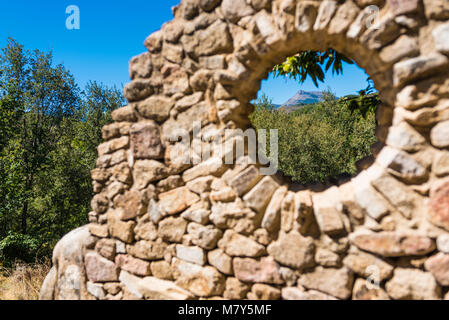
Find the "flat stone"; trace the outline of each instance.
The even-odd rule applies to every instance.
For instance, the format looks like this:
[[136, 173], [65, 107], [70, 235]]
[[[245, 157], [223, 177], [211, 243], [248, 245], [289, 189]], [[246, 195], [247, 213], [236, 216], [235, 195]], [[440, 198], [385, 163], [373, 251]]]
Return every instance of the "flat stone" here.
[[357, 274], [365, 278], [373, 277], [374, 268], [376, 268], [376, 276], [378, 276], [380, 281], [387, 279], [392, 275], [393, 270], [393, 266], [380, 259], [373, 255], [366, 253], [362, 252], [358, 252], [347, 255], [343, 260], [344, 265], [350, 269]]
[[449, 121], [445, 121], [438, 123], [431, 131], [431, 141], [434, 146], [440, 148], [445, 148], [449, 147]]
[[431, 272], [439, 284], [443, 286], [449, 286], [449, 255], [441, 252], [427, 259], [424, 266], [427, 271]]
[[171, 215], [181, 212], [196, 202], [200, 200], [199, 196], [192, 192], [186, 187], [182, 187], [167, 192], [165, 193], [159, 194], [159, 205], [162, 210], [168, 214]]
[[337, 10], [338, 3], [335, 1], [324, 0], [321, 4], [319, 8], [318, 15], [313, 28], [315, 30], [322, 30], [326, 28], [334, 15], [336, 10]]
[[254, 9], [249, 5], [248, 6], [247, 1], [243, 0], [223, 0], [221, 7], [222, 10], [226, 18], [233, 22], [237, 22], [240, 18], [251, 15], [254, 13]]
[[404, 121], [390, 128], [388, 136], [386, 141], [387, 145], [407, 151], [417, 151], [422, 148], [426, 141], [422, 135], [417, 132], [414, 128]]
[[262, 227], [266, 229], [271, 232], [277, 231], [280, 227], [280, 219], [282, 202], [284, 198], [287, 193], [287, 187], [283, 187], [276, 190], [265, 212], [262, 222]]
[[425, 255], [435, 249], [435, 244], [433, 240], [427, 237], [419, 235], [405, 233], [387, 232], [379, 232], [381, 233], [358, 234], [352, 234], [349, 238], [352, 243], [361, 249], [367, 251], [386, 257], [416, 256], [421, 255]]
[[309, 289], [317, 290], [341, 299], [348, 299], [351, 295], [354, 281], [352, 271], [346, 267], [339, 269], [318, 267], [312, 272], [303, 274], [299, 280], [299, 284]]
[[416, 38], [404, 35], [397, 39], [395, 43], [391, 45], [386, 47], [382, 50], [380, 54], [380, 58], [384, 61], [388, 63], [394, 63], [406, 57], [411, 57], [415, 56], [419, 54], [419, 48], [418, 39]]
[[208, 297], [220, 295], [222, 294], [225, 288], [225, 277], [214, 268], [209, 266], [203, 267], [176, 259], [174, 259], [172, 264], [178, 275], [176, 282], [176, 284], [183, 288], [188, 290], [197, 296], [202, 297]]
[[316, 263], [322, 266], [327, 267], [339, 267], [341, 263], [339, 255], [330, 250], [319, 248], [318, 250], [317, 248], [315, 255], [315, 259]]
[[141, 54], [132, 58], [129, 65], [129, 70], [130, 78], [134, 80], [134, 79], [139, 78], [147, 78], [151, 76], [152, 70], [152, 65], [151, 56], [149, 52], [148, 52]]
[[180, 259], [182, 260], [200, 265], [204, 265], [205, 264], [207, 259], [204, 250], [198, 247], [192, 246], [176, 245], [176, 256]]
[[150, 263], [147, 263], [149, 262], [134, 258], [130, 256], [124, 255], [118, 255], [115, 259], [116, 265], [122, 270], [124, 270], [133, 274], [140, 276], [147, 276], [151, 274]]
[[189, 292], [176, 285], [172, 282], [159, 279], [152, 277], [139, 278], [130, 274], [123, 270], [120, 274], [120, 280], [128, 290], [138, 298], [144, 298], [150, 300], [189, 300], [193, 298], [193, 295]]
[[432, 223], [445, 229], [449, 231], [449, 179], [445, 179], [433, 185], [430, 192], [429, 209], [427, 212], [428, 218]]
[[133, 256], [145, 260], [150, 260], [148, 261], [163, 259], [164, 255], [167, 248], [167, 244], [163, 242], [157, 241], [149, 241], [141, 240], [132, 245], [128, 245], [126, 248], [126, 251]]
[[432, 167], [433, 172], [438, 176], [445, 176], [449, 175], [449, 152], [445, 151], [442, 152], [435, 155], [434, 161]]
[[258, 260], [247, 258], [233, 258], [233, 264], [234, 272], [237, 279], [244, 282], [262, 283], [275, 284], [283, 284], [284, 282], [281, 276], [280, 271], [280, 266], [276, 263], [272, 257], [265, 257]]
[[441, 298], [441, 290], [431, 273], [415, 269], [396, 268], [392, 279], [386, 283], [386, 290], [390, 297], [396, 300], [435, 300]]
[[87, 282], [87, 291], [96, 298], [100, 300], [106, 299], [105, 298], [105, 292], [102, 285], [93, 283], [91, 282]]
[[282, 288], [282, 298], [285, 300], [337, 300], [336, 298], [330, 295], [314, 290], [310, 290], [306, 291], [303, 289], [295, 287], [285, 287], [287, 288]]
[[166, 261], [164, 260], [160, 260], [162, 261], [155, 261], [151, 263], [151, 271], [152, 275], [160, 279], [167, 280], [173, 280], [173, 273], [171, 265]]
[[112, 110], [111, 116], [114, 121], [123, 122], [133, 122], [137, 120], [136, 114], [133, 107], [131, 106], [126, 106], [120, 108], [113, 111]]
[[245, 204], [249, 207], [257, 211], [258, 212], [262, 212], [265, 207], [267, 206], [269, 201], [270, 201], [271, 197], [279, 186], [279, 185], [271, 176], [267, 176], [261, 180], [254, 188], [243, 197]]
[[443, 235], [438, 236], [437, 241], [437, 246], [438, 250], [444, 253], [449, 253], [449, 235], [445, 234], [441, 234]]
[[425, 12], [428, 19], [448, 19], [449, 17], [449, 3], [445, 0], [424, 0]]
[[146, 206], [142, 202], [142, 196], [139, 192], [134, 190], [130, 190], [114, 198], [114, 208], [121, 208], [121, 220], [127, 221], [128, 220], [134, 219], [138, 216], [144, 214], [146, 210]]
[[130, 102], [134, 102], [142, 100], [148, 97], [149, 96], [154, 92], [151, 79], [136, 79], [131, 82], [126, 84], [123, 89], [124, 97]]
[[210, 200], [216, 202], [231, 202], [235, 200], [237, 196], [237, 193], [230, 187], [226, 187], [221, 190], [217, 191], [214, 191], [210, 193]]
[[388, 295], [384, 290], [379, 287], [375, 287], [374, 285], [368, 285], [367, 280], [363, 279], [357, 279], [354, 284], [353, 292], [352, 295], [352, 299], [355, 300], [390, 300], [389, 296]]
[[387, 3], [390, 9], [394, 15], [398, 15], [410, 13], [417, 11], [419, 7], [420, 2], [417, 0], [387, 0]]
[[219, 271], [223, 273], [229, 275], [233, 275], [232, 258], [225, 253], [222, 249], [215, 249], [217, 250], [210, 251], [208, 254], [208, 260], [209, 264], [215, 267]]
[[163, 148], [161, 142], [159, 128], [155, 122], [151, 121], [144, 121], [135, 124], [131, 127], [130, 131], [131, 149], [133, 153], [135, 159], [159, 159], [163, 158]]
[[211, 190], [211, 185], [215, 177], [211, 176], [207, 176], [205, 177], [200, 177], [191, 181], [189, 181], [186, 185], [189, 190], [196, 193], [201, 195], [203, 193], [207, 192]]
[[250, 257], [259, 257], [265, 253], [265, 247], [259, 244], [255, 241], [251, 239], [237, 233], [232, 230], [227, 230], [224, 234], [223, 238], [218, 243], [219, 247], [223, 249], [227, 254], [231, 256]]
[[113, 282], [118, 280], [118, 270], [113, 262], [105, 258], [94, 252], [88, 252], [85, 257], [85, 265], [87, 277], [90, 281], [95, 283], [100, 282]]
[[202, 204], [201, 202], [198, 206], [194, 205], [182, 213], [181, 217], [189, 221], [198, 223], [204, 225], [208, 223], [209, 219], [210, 211], [204, 208]]
[[114, 259], [116, 253], [116, 249], [115, 242], [113, 239], [100, 239], [95, 246], [95, 250], [101, 255], [106, 258], [110, 260]]
[[373, 187], [368, 184], [364, 184], [356, 188], [355, 193], [355, 197], [356, 201], [365, 212], [372, 218], [378, 221], [379, 220], [389, 213], [388, 205], [386, 201], [381, 197]]
[[352, 2], [346, 2], [338, 8], [336, 12], [334, 17], [330, 23], [329, 28], [329, 34], [341, 34], [348, 30], [350, 26], [356, 18], [360, 11], [359, 7]]
[[297, 231], [293, 231], [287, 234], [282, 232], [277, 241], [268, 246], [268, 251], [269, 255], [274, 257], [275, 260], [281, 264], [297, 269], [301, 269], [313, 266], [315, 264], [314, 260], [315, 246], [312, 239], [303, 237]]
[[190, 169], [186, 170], [183, 175], [183, 181], [188, 182], [202, 176], [217, 175], [225, 170], [225, 166], [221, 158], [211, 158], [203, 162]]
[[211, 208], [211, 213], [209, 217], [212, 222], [219, 228], [224, 229], [233, 229], [237, 232], [247, 235], [253, 232], [256, 228], [256, 213], [252, 210], [244, 207], [244, 206], [238, 198], [235, 202], [220, 203], [214, 203]]

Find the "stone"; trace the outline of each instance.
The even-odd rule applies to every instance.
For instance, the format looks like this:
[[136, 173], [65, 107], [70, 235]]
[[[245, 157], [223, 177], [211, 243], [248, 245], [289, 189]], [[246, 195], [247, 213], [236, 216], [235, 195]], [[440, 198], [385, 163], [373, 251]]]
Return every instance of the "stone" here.
[[352, 244], [363, 250], [385, 257], [417, 256], [425, 255], [431, 252], [435, 249], [435, 244], [433, 240], [425, 236], [408, 233], [390, 232], [381, 232], [377, 233], [369, 233], [365, 234], [361, 233], [357, 234], [358, 233], [351, 234], [349, 238]]
[[449, 62], [449, 58], [437, 53], [433, 53], [427, 56], [421, 56], [402, 61], [394, 65], [393, 75], [394, 79], [394, 85], [398, 87], [407, 83], [408, 82], [431, 75], [433, 73], [443, 70], [448, 66]]
[[372, 218], [378, 221], [383, 217], [389, 213], [388, 205], [386, 201], [379, 195], [373, 187], [368, 184], [363, 184], [356, 188], [355, 193], [355, 197], [356, 201], [365, 212]]
[[151, 271], [152, 275], [160, 279], [167, 280], [173, 280], [173, 274], [171, 266], [167, 261], [162, 260], [160, 261], [155, 261], [151, 263]]
[[231, 180], [229, 181], [229, 185], [234, 188], [240, 197], [246, 193], [260, 181], [261, 177], [258, 170], [256, 166], [251, 166], [240, 173]]
[[129, 221], [125, 222], [120, 219], [123, 215], [123, 209], [116, 209], [114, 210], [109, 210], [107, 213], [107, 221], [109, 230], [109, 234], [113, 237], [118, 239], [126, 243], [131, 243], [134, 239], [134, 229], [137, 224], [133, 221]]
[[105, 298], [105, 292], [102, 285], [93, 283], [91, 282], [87, 282], [87, 290], [91, 295], [100, 300], [106, 299]]
[[95, 283], [100, 282], [113, 282], [118, 280], [118, 270], [114, 263], [107, 259], [94, 252], [88, 252], [84, 258], [87, 277], [90, 281]]
[[211, 213], [209, 217], [212, 222], [219, 228], [224, 229], [233, 229], [237, 232], [247, 235], [254, 231], [256, 228], [256, 213], [249, 209], [244, 207], [243, 203], [237, 198], [235, 202], [220, 203], [214, 203], [211, 208]]
[[305, 291], [304, 289], [296, 287], [284, 287], [286, 288], [282, 288], [282, 298], [285, 300], [338, 300], [334, 297], [318, 291], [314, 290]]
[[[350, 269], [355, 273], [365, 278], [373, 277], [378, 276], [380, 281], [383, 281], [391, 277], [393, 270], [393, 266], [386, 262], [380, 259], [373, 255], [358, 251], [360, 252], [348, 254], [343, 260], [344, 265]], [[374, 270], [376, 270], [374, 275]]]
[[208, 223], [209, 219], [210, 211], [202, 207], [205, 206], [201, 203], [196, 207], [195, 203], [191, 208], [190, 208], [183, 212], [181, 216], [183, 218], [189, 221], [198, 223], [204, 225]]
[[194, 167], [185, 171], [183, 175], [183, 181], [188, 182], [200, 177], [212, 175], [217, 175], [224, 172], [225, 168], [222, 159], [214, 157], [202, 162]]
[[316, 31], [318, 30], [322, 30], [326, 28], [333, 17], [337, 8], [338, 3], [335, 1], [324, 0], [321, 4], [319, 8], [318, 15], [315, 22], [313, 29]]
[[235, 200], [237, 196], [237, 194], [233, 189], [229, 187], [226, 187], [219, 191], [214, 191], [210, 193], [210, 200], [214, 202], [231, 202]]
[[157, 185], [157, 189], [158, 193], [162, 193], [175, 189], [184, 185], [182, 178], [178, 175], [172, 175], [167, 178], [158, 182]]
[[225, 292], [224, 290], [223, 296], [225, 299], [236, 300], [247, 298], [246, 297], [250, 289], [250, 286], [240, 281], [236, 278], [235, 278], [230, 277], [226, 279]]
[[55, 290], [57, 286], [58, 278], [58, 269], [54, 265], [50, 270], [48, 274], [46, 276], [42, 284], [39, 294], [39, 300], [54, 300], [55, 298]]
[[184, 52], [182, 47], [168, 43], [164, 43], [162, 50], [162, 55], [163, 55], [165, 59], [176, 64], [181, 64], [184, 56]]
[[136, 79], [131, 82], [125, 85], [123, 91], [125, 98], [130, 102], [134, 102], [142, 100], [153, 94], [154, 91], [151, 83], [151, 79]]
[[193, 57], [208, 56], [231, 52], [233, 47], [232, 41], [227, 24], [220, 21], [217, 21], [206, 29], [197, 31], [194, 35], [190, 36], [185, 35], [181, 38], [185, 51], [193, 55]]
[[214, 9], [220, 2], [220, 0], [200, 0], [199, 3], [200, 7], [205, 11], [208, 12]]
[[192, 246], [176, 245], [176, 256], [180, 259], [182, 260], [200, 265], [204, 265], [206, 262], [207, 258], [205, 253], [203, 249], [199, 248], [200, 247]]
[[132, 183], [132, 179], [131, 170], [127, 163], [121, 163], [112, 168], [112, 174], [113, 178], [119, 182], [124, 184], [131, 185]]
[[200, 297], [208, 297], [220, 295], [222, 294], [225, 288], [225, 277], [214, 268], [209, 266], [203, 267], [176, 259], [174, 259], [172, 264], [175, 271], [178, 274], [176, 278], [176, 284], [185, 289]]
[[211, 185], [214, 178], [213, 176], [207, 176], [205, 177], [200, 177], [191, 181], [189, 181], [186, 185], [189, 190], [198, 194], [201, 194], [207, 192], [211, 190]]
[[197, 245], [202, 248], [208, 250], [214, 249], [216, 246], [218, 241], [222, 236], [222, 232], [218, 229], [217, 229], [210, 225], [206, 226], [201, 225], [196, 223], [190, 223], [187, 229], [188, 233], [192, 238], [193, 244]]
[[219, 271], [227, 275], [233, 275], [232, 258], [225, 253], [222, 249], [217, 249], [212, 251], [208, 252], [208, 260], [209, 264], [216, 268]]
[[268, 205], [263, 218], [262, 223], [262, 227], [271, 232], [274, 232], [280, 228], [280, 218], [281, 212], [282, 202], [284, 198], [287, 193], [287, 187], [282, 187], [275, 191]]
[[115, 241], [111, 239], [102, 239], [97, 242], [95, 249], [100, 255], [110, 260], [113, 260], [115, 256], [116, 252], [116, 248]]
[[411, 191], [404, 185], [394, 178], [388, 174], [385, 173], [378, 177], [374, 179], [371, 183], [388, 201], [396, 207], [405, 218], [410, 219], [413, 217], [413, 213], [418, 211], [417, 210], [420, 206], [421, 201], [417, 194], [416, 194]]
[[419, 7], [420, 2], [417, 0], [387, 0], [387, 3], [390, 9], [394, 15], [398, 15], [410, 13], [417, 11]]
[[418, 184], [424, 182], [428, 179], [429, 175], [427, 168], [426, 168], [407, 153], [399, 150], [388, 147], [384, 147], [377, 157], [377, 162], [383, 166], [392, 170], [391, 172], [406, 182], [412, 184]]
[[134, 258], [130, 256], [124, 255], [118, 255], [115, 260], [116, 265], [122, 270], [129, 272], [138, 276], [146, 276], [151, 275], [150, 263], [149, 262]]
[[380, 58], [387, 63], [395, 63], [403, 58], [408, 57], [413, 57], [419, 55], [419, 48], [418, 39], [416, 38], [405, 35], [398, 37], [395, 43], [382, 49], [380, 54]]
[[144, 122], [139, 122], [131, 126], [130, 132], [131, 148], [133, 155], [135, 159], [162, 159], [164, 154], [162, 145], [160, 137], [159, 128], [154, 121], [142, 121]]
[[449, 231], [449, 179], [445, 179], [433, 185], [430, 192], [429, 209], [427, 212], [428, 218], [432, 223], [445, 229]]
[[449, 286], [449, 255], [441, 252], [429, 258], [428, 258], [424, 264], [425, 269], [433, 274], [438, 283], [443, 286]]
[[176, 285], [172, 282], [159, 279], [152, 277], [139, 278], [130, 274], [123, 270], [120, 274], [120, 282], [133, 294], [140, 299], [143, 298], [150, 300], [189, 300], [193, 298], [192, 294]]
[[137, 119], [135, 112], [132, 106], [127, 106], [119, 108], [113, 111], [112, 110], [111, 116], [114, 121], [123, 122], [135, 122]]
[[316, 263], [322, 266], [327, 267], [339, 267], [341, 263], [339, 255], [329, 250], [321, 248], [319, 248], [318, 250], [317, 248], [315, 255], [315, 259]]
[[158, 241], [149, 241], [141, 240], [132, 245], [128, 245], [125, 250], [131, 255], [140, 259], [151, 261], [158, 260], [163, 258], [168, 246], [166, 243]]
[[279, 284], [285, 283], [281, 276], [280, 271], [280, 266], [276, 263], [272, 257], [265, 257], [258, 260], [247, 258], [233, 258], [233, 267], [236, 278], [241, 281], [246, 282], [258, 283]]
[[163, 220], [159, 223], [159, 227], [158, 232], [159, 236], [165, 241], [179, 243], [182, 241], [182, 237], [186, 231], [187, 225], [187, 221], [180, 217], [178, 218], [170, 217]]
[[368, 285], [367, 280], [363, 279], [357, 279], [354, 284], [352, 296], [352, 300], [390, 300], [388, 294], [382, 289], [373, 285]]
[[223, 0], [222, 3], [221, 8], [225, 17], [231, 21], [232, 22], [236, 22], [240, 19], [246, 16], [248, 16], [254, 14], [254, 10], [251, 6], [247, 4], [247, 1], [243, 0]]
[[279, 300], [281, 296], [281, 291], [278, 289], [265, 284], [255, 284], [253, 286], [250, 294], [248, 294], [248, 298], [251, 300]]
[[91, 206], [94, 211], [99, 214], [103, 214], [104, 213], [108, 210], [109, 204], [107, 197], [101, 194], [98, 194], [94, 196], [91, 202]]
[[278, 240], [268, 246], [268, 253], [278, 262], [283, 265], [297, 269], [302, 269], [313, 266], [315, 264], [314, 260], [315, 246], [312, 239], [304, 237], [295, 231], [292, 231], [287, 234], [282, 232], [280, 235]]
[[352, 271], [346, 267], [339, 269], [318, 267], [312, 272], [306, 273], [301, 276], [298, 283], [308, 289], [317, 290], [338, 298], [341, 299], [348, 299], [351, 295], [354, 281]]
[[396, 268], [392, 279], [386, 283], [385, 287], [387, 292], [390, 297], [396, 300], [435, 300], [441, 298], [441, 288], [439, 287], [431, 273], [415, 269], [400, 268]]
[[387, 145], [410, 152], [417, 151], [422, 148], [426, 141], [423, 136], [419, 134], [416, 130], [407, 123], [403, 121], [389, 129], [389, 133], [386, 142]]
[[107, 225], [91, 224], [89, 224], [89, 231], [91, 234], [100, 238], [104, 238], [108, 237], [109, 233], [109, 230]]
[[132, 58], [129, 65], [129, 70], [130, 78], [133, 80], [137, 78], [148, 78], [150, 77], [152, 72], [152, 68], [151, 55], [147, 52], [142, 54], [141, 54]]
[[171, 96], [178, 94], [188, 94], [191, 90], [189, 82], [189, 77], [187, 73], [180, 69], [175, 70], [177, 71], [173, 71], [164, 79], [163, 88], [165, 94]]
[[360, 10], [353, 2], [346, 2], [338, 8], [333, 19], [332, 20], [329, 25], [329, 34], [341, 34], [347, 31], [352, 23], [356, 18]]
[[252, 209], [260, 213], [264, 210], [270, 201], [271, 197], [279, 186], [279, 185], [271, 176], [267, 176], [261, 180], [254, 188], [243, 197], [245, 204]]
[[445, 148], [449, 147], [449, 121], [439, 122], [431, 131], [431, 135], [430, 137], [433, 145], [438, 148]]
[[432, 167], [434, 173], [438, 176], [445, 176], [449, 175], [449, 152], [445, 151], [444, 151], [435, 155], [434, 161]]
[[144, 214], [147, 208], [142, 202], [142, 197], [140, 193], [134, 190], [130, 190], [114, 198], [114, 206], [116, 209], [120, 208], [121, 215], [120, 219], [125, 221], [133, 219]]
[[151, 96], [151, 97], [143, 101], [137, 103], [136, 108], [141, 115], [146, 118], [160, 122], [164, 121], [169, 117], [170, 111], [173, 108], [174, 104], [173, 100], [162, 96]]
[[231, 256], [252, 257], [259, 257], [265, 253], [265, 247], [253, 240], [237, 233], [232, 230], [227, 230], [224, 234], [223, 238], [219, 241], [218, 246], [224, 250], [227, 254]]
[[448, 19], [449, 17], [449, 4], [447, 1], [443, 0], [424, 0], [425, 12], [428, 19]]
[[157, 229], [156, 225], [152, 222], [150, 217], [149, 215], [145, 215], [139, 219], [134, 231], [136, 240], [149, 240], [151, 241], [156, 240], [157, 236]]
[[332, 236], [337, 235], [344, 231], [344, 226], [340, 211], [341, 207], [339, 188], [333, 187], [323, 192], [314, 194], [312, 197], [313, 204], [313, 208], [316, 220], [321, 231]]
[[186, 187], [182, 187], [170, 191], [165, 193], [159, 194], [159, 206], [166, 214], [171, 215], [181, 212], [196, 202], [200, 200], [199, 196], [192, 192]]
[[438, 236], [437, 241], [437, 246], [438, 250], [444, 253], [449, 253], [449, 235], [445, 234], [441, 234], [443, 235]]
[[134, 186], [139, 190], [145, 189], [149, 183], [164, 179], [168, 176], [168, 171], [167, 167], [163, 164], [157, 161], [153, 160], [138, 160], [134, 163], [133, 174]]

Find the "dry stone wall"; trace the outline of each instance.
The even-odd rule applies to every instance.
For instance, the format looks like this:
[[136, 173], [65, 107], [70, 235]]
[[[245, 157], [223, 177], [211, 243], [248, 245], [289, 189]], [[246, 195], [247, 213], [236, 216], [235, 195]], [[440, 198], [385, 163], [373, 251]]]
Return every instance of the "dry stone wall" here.
[[[130, 105], [113, 112], [114, 123], [103, 127], [104, 143], [98, 147], [99, 157], [92, 178], [95, 191], [89, 225], [69, 234], [56, 245], [53, 260], [54, 266], [42, 288], [41, 299], [441, 299], [448, 296], [449, 280], [449, 2], [445, 0], [356, 0], [352, 1], [276, 0], [185, 0], [173, 10], [175, 18], [145, 40], [146, 52], [130, 61], [130, 82], [123, 90]], [[225, 136], [225, 129], [249, 129], [248, 115], [252, 112], [251, 102], [273, 65], [302, 50], [322, 50], [330, 47], [354, 59], [373, 79], [384, 103], [378, 113], [377, 143], [373, 148], [373, 157], [360, 162], [360, 174], [335, 185], [298, 186], [279, 175], [269, 176], [260, 173], [265, 167], [248, 155], [239, 157], [231, 165], [223, 161], [243, 139], [242, 135]], [[190, 149], [178, 141], [180, 131], [193, 137], [201, 136]], [[380, 9], [378, 18], [373, 20], [373, 4]], [[211, 153], [209, 158], [200, 157], [198, 149]], [[178, 161], [186, 156], [191, 162]], [[193, 125], [199, 122], [200, 132]]]

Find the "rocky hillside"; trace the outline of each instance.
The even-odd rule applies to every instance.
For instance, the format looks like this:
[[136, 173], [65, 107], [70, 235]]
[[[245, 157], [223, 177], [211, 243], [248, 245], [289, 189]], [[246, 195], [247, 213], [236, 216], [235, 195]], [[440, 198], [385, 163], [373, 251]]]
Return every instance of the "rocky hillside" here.
[[281, 106], [281, 108], [285, 108], [289, 111], [293, 111], [297, 109], [299, 107], [303, 105], [319, 102], [322, 98], [324, 93], [320, 91], [309, 91], [299, 90], [296, 94]]

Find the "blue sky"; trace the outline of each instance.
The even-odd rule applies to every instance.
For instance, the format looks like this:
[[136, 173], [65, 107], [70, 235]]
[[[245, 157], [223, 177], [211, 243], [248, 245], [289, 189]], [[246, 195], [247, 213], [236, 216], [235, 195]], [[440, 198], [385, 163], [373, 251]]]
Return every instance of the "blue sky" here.
[[[120, 88], [129, 81], [128, 64], [130, 58], [145, 51], [143, 42], [147, 36], [161, 27], [163, 23], [172, 19], [171, 7], [177, 4], [180, 0], [129, 0], [125, 1], [85, 0], [72, 0], [68, 1], [54, 0], [45, 0], [35, 1], [25, 0], [5, 1], [0, 6], [0, 46], [5, 46], [8, 37], [13, 37], [28, 49], [38, 49], [44, 51], [53, 51], [55, 63], [63, 63], [74, 75], [81, 88], [90, 80], [100, 81], [108, 85], [115, 85]], [[355, 66], [346, 66], [344, 70], [344, 76], [334, 76], [329, 74], [320, 89], [325, 89], [329, 86], [339, 96], [351, 93], [366, 87], [366, 76], [362, 70]], [[283, 103], [295, 94], [299, 89], [308, 90], [317, 90], [310, 80], [301, 86], [291, 80], [275, 79], [270, 78], [263, 82], [261, 91], [273, 99], [274, 103]], [[67, 30], [66, 25], [66, 8], [70, 5], [77, 5], [80, 10], [80, 30]]]

